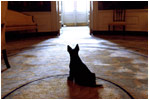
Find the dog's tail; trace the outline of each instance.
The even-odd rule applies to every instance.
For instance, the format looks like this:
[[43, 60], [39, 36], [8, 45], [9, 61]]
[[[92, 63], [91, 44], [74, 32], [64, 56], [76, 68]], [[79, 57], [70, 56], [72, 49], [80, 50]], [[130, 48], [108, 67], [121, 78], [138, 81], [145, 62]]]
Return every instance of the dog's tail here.
[[99, 84], [95, 85], [95, 87], [103, 87], [103, 85], [102, 84]]
[[102, 88], [104, 86], [101, 84], [96, 84], [94, 85], [89, 86], [92, 87], [96, 87], [94, 88], [98, 87]]

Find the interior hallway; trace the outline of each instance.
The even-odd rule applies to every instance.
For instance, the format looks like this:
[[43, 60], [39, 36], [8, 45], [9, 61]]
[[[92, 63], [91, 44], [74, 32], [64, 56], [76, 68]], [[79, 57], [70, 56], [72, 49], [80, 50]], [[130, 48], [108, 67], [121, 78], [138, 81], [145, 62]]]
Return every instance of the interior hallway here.
[[[52, 99], [57, 98], [61, 99], [66, 98], [98, 98], [111, 99], [118, 98], [122, 99], [131, 97], [118, 87], [106, 81], [100, 80], [102, 79], [97, 79], [97, 83], [103, 84], [103, 88], [92, 88], [75, 85], [66, 81], [69, 70], [69, 55], [67, 51], [67, 45], [70, 45], [73, 49], [77, 43], [80, 47], [79, 54], [84, 63], [87, 65], [90, 70], [96, 74], [96, 77], [100, 77], [113, 82], [124, 88], [128, 92], [135, 98], [148, 98], [148, 40], [146, 37], [124, 36], [93, 36], [89, 35], [89, 27], [64, 27], [61, 31], [61, 35], [56, 37], [48, 36], [39, 37], [33, 38], [35, 37], [11, 41], [7, 42], [7, 46], [8, 58], [10, 63], [12, 67], [1, 74], [1, 89], [2, 97], [11, 98], [15, 99], [20, 98], [26, 99], [27, 98], [41, 98]], [[6, 68], [2, 58], [2, 70]], [[19, 87], [24, 84], [26, 84], [22, 87]], [[40, 78], [41, 80], [36, 80]], [[35, 82], [29, 83], [31, 81]], [[11, 93], [9, 92], [14, 91]], [[46, 78], [42, 79], [41, 78]]]

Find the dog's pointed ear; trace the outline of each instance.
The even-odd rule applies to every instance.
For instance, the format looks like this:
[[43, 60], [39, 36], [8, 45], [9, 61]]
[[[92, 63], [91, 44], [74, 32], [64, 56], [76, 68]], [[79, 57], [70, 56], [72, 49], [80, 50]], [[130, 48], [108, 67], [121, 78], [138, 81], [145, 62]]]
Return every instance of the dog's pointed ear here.
[[79, 51], [79, 45], [77, 44], [75, 48], [75, 50]]
[[72, 51], [72, 49], [68, 44], [67, 46], [67, 50], [68, 52]]

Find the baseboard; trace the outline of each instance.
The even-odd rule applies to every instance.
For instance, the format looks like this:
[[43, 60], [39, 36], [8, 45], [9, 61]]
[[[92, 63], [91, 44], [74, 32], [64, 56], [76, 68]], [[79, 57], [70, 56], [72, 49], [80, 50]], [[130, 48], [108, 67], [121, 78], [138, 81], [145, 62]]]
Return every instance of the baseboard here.
[[97, 35], [123, 35], [136, 36], [148, 36], [148, 32], [140, 31], [92, 31], [92, 33], [90, 34]]
[[29, 32], [31, 33], [23, 32], [6, 32], [6, 41], [9, 40], [17, 39], [24, 38], [33, 37], [46, 36], [58, 36], [59, 35], [59, 31], [55, 31], [51, 32]]

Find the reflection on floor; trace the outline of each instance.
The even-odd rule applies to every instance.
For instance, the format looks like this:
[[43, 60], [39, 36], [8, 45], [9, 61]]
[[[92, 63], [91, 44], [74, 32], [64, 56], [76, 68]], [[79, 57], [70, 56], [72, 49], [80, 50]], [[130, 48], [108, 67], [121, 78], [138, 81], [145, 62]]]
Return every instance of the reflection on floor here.
[[[81, 58], [91, 71], [95, 73], [97, 77], [100, 77], [115, 83], [124, 88], [128, 92], [135, 98], [139, 98], [143, 99], [148, 97], [148, 49], [147, 45], [148, 40], [144, 37], [126, 36], [90, 36], [88, 27], [66, 27], [61, 30], [61, 35], [57, 37], [46, 36], [33, 38], [22, 39], [8, 42], [7, 45], [7, 50], [9, 58], [9, 61], [12, 67], [1, 74], [2, 86], [2, 92], [2, 97], [6, 96], [6, 98], [42, 98], [52, 99], [53, 98], [104, 98], [106, 99], [109, 98], [130, 98], [123, 90], [112, 84], [106, 81], [101, 80], [97, 78], [97, 83], [103, 84], [103, 88], [92, 88], [75, 85], [71, 83], [67, 83], [65, 74], [68, 74], [69, 70], [69, 55], [67, 52], [67, 44], [73, 47], [77, 44], [79, 44], [80, 48], [79, 54]], [[2, 58], [2, 69], [5, 69], [5, 64]], [[11, 94], [7, 95], [7, 94], [13, 91]], [[50, 78], [43, 78], [48, 76]], [[19, 87], [23, 85], [23, 87]], [[25, 85], [23, 84], [28, 83]]]

